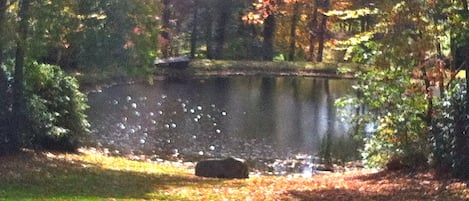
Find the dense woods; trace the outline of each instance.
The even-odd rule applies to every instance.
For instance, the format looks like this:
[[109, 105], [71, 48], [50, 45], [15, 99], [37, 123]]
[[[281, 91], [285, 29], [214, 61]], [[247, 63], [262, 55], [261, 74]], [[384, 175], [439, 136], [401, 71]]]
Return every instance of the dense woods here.
[[408, 1], [304, 0], [137, 0], [50, 0], [42, 1], [16, 0], [0, 0], [0, 152], [15, 151], [22, 147], [38, 147], [70, 150], [77, 147], [80, 138], [86, 135], [88, 127], [85, 114], [86, 98], [78, 89], [77, 80], [62, 72], [112, 70], [133, 73], [148, 72], [155, 58], [175, 56], [187, 56], [194, 58], [237, 60], [336, 62], [353, 62], [362, 64], [362, 71], [356, 72], [357, 96], [340, 99], [337, 106], [357, 108], [354, 118], [354, 135], [363, 142], [362, 154], [369, 166], [383, 166], [392, 162], [411, 168], [431, 166], [453, 173], [457, 176], [468, 178], [469, 158], [468, 116], [469, 110], [468, 79], [469, 67], [469, 12], [467, 0], [412, 0]]

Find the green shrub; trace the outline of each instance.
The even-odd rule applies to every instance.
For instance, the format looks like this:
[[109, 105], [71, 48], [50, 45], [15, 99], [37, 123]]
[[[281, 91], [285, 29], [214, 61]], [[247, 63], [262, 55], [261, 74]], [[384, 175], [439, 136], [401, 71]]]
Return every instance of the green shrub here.
[[[428, 102], [426, 101], [424, 93], [417, 90], [409, 92], [420, 86], [408, 78], [409, 70], [398, 68], [384, 70], [380, 69], [370, 70], [366, 72], [357, 73], [358, 83], [354, 88], [357, 92], [357, 96], [347, 97], [337, 101], [336, 105], [343, 108], [349, 107], [362, 108], [367, 108], [358, 113], [344, 115], [352, 116], [352, 123], [355, 127], [353, 130], [356, 137], [363, 140], [364, 146], [362, 150], [362, 156], [368, 166], [375, 167], [384, 167], [389, 160], [396, 157], [406, 167], [414, 168], [426, 165], [421, 156], [428, 156], [429, 148], [428, 130], [426, 124], [423, 114], [425, 114]], [[417, 163], [414, 156], [420, 156]], [[373, 127], [373, 129], [365, 130], [365, 127]]]
[[462, 178], [469, 178], [469, 172], [467, 171], [469, 168], [469, 117], [467, 105], [468, 98], [466, 92], [466, 86], [462, 79], [454, 83], [436, 107], [435, 113], [435, 117], [432, 122], [432, 139], [434, 162], [437, 167], [444, 170], [450, 170], [456, 176]]
[[86, 103], [86, 96], [79, 91], [79, 87], [76, 79], [65, 74], [59, 67], [50, 65], [34, 63], [28, 67], [25, 74], [26, 86], [26, 97], [28, 101], [28, 120], [27, 124], [28, 136], [24, 138], [23, 142], [25, 146], [31, 146], [35, 148], [41, 148], [68, 151], [73, 151], [80, 145], [80, 141], [85, 137], [88, 132], [89, 125], [86, 119], [85, 110], [89, 107]]

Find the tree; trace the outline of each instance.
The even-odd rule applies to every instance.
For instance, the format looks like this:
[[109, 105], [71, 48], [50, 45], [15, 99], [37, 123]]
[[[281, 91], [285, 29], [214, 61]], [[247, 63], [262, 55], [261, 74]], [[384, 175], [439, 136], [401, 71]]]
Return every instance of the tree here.
[[3, 44], [4, 39], [2, 38], [4, 31], [4, 25], [7, 6], [8, 1], [4, 0], [0, 0], [0, 97], [5, 97], [1, 99], [0, 102], [0, 146], [2, 146], [3, 142], [7, 132], [7, 127], [8, 123], [6, 122], [9, 117], [9, 105], [7, 97], [8, 97], [7, 93], [8, 87], [8, 82], [6, 73], [2, 66], [3, 62], [3, 56], [4, 42]]
[[361, 122], [362, 129], [366, 124], [377, 125], [373, 133], [363, 133], [365, 144], [364, 154], [369, 162], [381, 165], [390, 159], [397, 158], [406, 166], [414, 167], [424, 164], [431, 155], [434, 166], [444, 170], [448, 170], [458, 177], [467, 178], [469, 151], [467, 132], [467, 93], [462, 92], [468, 88], [456, 79], [457, 70], [466, 68], [466, 57], [461, 57], [469, 40], [467, 29], [467, 1], [414, 1], [394, 1], [375, 3], [379, 12], [364, 8], [342, 12], [331, 11], [329, 14], [352, 18], [358, 17], [363, 13], [377, 22], [373, 29], [361, 28], [362, 32], [349, 39], [338, 43], [347, 46], [347, 56], [359, 62], [371, 64], [357, 75], [362, 80], [357, 87], [361, 96], [354, 100], [368, 108], [368, 114], [357, 115], [357, 122]]
[[[433, 122], [434, 130], [432, 130], [435, 145], [434, 151], [437, 164], [444, 169], [450, 169], [455, 176], [466, 179], [469, 178], [469, 174], [465, 171], [469, 168], [469, 138], [467, 134], [469, 126], [468, 120], [469, 108], [469, 60], [466, 55], [469, 54], [469, 39], [468, 24], [466, 23], [469, 19], [468, 0], [450, 1], [435, 1], [432, 5], [435, 21], [444, 25], [450, 36], [450, 54], [453, 60], [450, 64], [451, 74], [450, 79], [454, 79], [456, 73], [460, 70], [465, 69], [465, 82], [456, 80], [456, 83], [449, 82], [448, 94], [444, 94], [443, 99], [439, 105], [440, 110]], [[449, 155], [443, 151], [452, 153]], [[448, 121], [448, 117], [452, 120]]]
[[[2, 43], [2, 61], [0, 65], [0, 116], [0, 153], [14, 152], [24, 147], [41, 148], [56, 148], [60, 147], [67, 150], [74, 150], [78, 144], [78, 136], [87, 132], [87, 124], [84, 112], [86, 105], [84, 97], [78, 90], [78, 85], [71, 77], [63, 75], [59, 68], [38, 67], [38, 64], [31, 64], [33, 60], [39, 60], [44, 56], [50, 55], [49, 47], [55, 48], [59, 44], [67, 44], [66, 35], [71, 33], [69, 28], [72, 23], [68, 22], [60, 27], [58, 13], [60, 13], [71, 19], [70, 6], [69, 1], [51, 2], [46, 3], [42, 2], [32, 2], [28, 0], [23, 0], [18, 2], [2, 1], [1, 14], [1, 20], [4, 26], [0, 28], [2, 41], [8, 41], [16, 35], [14, 43]], [[49, 11], [54, 11], [47, 14], [42, 13], [35, 8], [44, 8]], [[4, 27], [17, 27], [17, 29], [7, 31]], [[45, 85], [49, 83], [45, 88], [37, 89]], [[50, 138], [55, 140], [49, 141], [44, 139]], [[51, 76], [51, 71], [57, 72]], [[42, 71], [35, 71], [41, 68]]]
[[232, 0], [226, 0], [224, 1], [217, 1], [218, 7], [217, 5], [217, 10], [219, 11], [218, 15], [216, 19], [218, 19], [216, 26], [215, 33], [215, 52], [214, 59], [220, 59], [224, 58], [224, 48], [225, 44], [226, 34], [227, 25], [230, 24], [231, 15], [231, 11], [232, 5], [233, 5]]
[[269, 15], [264, 21], [263, 40], [263, 49], [264, 51], [263, 56], [263, 60], [268, 61], [269, 61], [273, 60], [274, 54], [274, 49], [273, 45], [274, 41], [274, 36], [276, 25], [275, 26], [276, 21], [274, 15]]
[[299, 2], [295, 1], [294, 2], [293, 9], [293, 13], [291, 21], [290, 38], [290, 47], [288, 59], [289, 61], [293, 61], [295, 56], [296, 42], [296, 32], [299, 15], [299, 6], [300, 6]]
[[274, 39], [276, 28], [276, 14], [279, 1], [275, 0], [264, 0], [261, 2], [253, 3], [254, 5], [253, 11], [250, 12], [243, 17], [243, 20], [246, 22], [256, 24], [263, 24], [263, 28], [262, 35], [263, 41], [262, 46], [263, 52], [262, 56], [263, 60], [268, 61], [273, 60], [274, 54]]
[[191, 58], [195, 58], [196, 54], [197, 46], [198, 33], [199, 19], [199, 0], [194, 0], [194, 7], [193, 5], [194, 11], [193, 10], [192, 20], [191, 27], [192, 27], [191, 31], [190, 50], [190, 56]]
[[[327, 16], [323, 14], [321, 17], [321, 22], [319, 26], [319, 30], [318, 43], [319, 43], [318, 47], [318, 51], [316, 59], [317, 62], [321, 62], [323, 59], [324, 44], [326, 39], [327, 27]], [[320, 8], [327, 12], [329, 9], [330, 4], [329, 0], [324, 0], [317, 6], [320, 6]]]
[[[363, 104], [368, 110], [367, 114], [358, 115], [356, 120], [361, 128], [371, 125], [375, 125], [375, 132], [367, 133], [361, 129], [361, 135], [365, 142], [364, 154], [370, 165], [383, 165], [388, 161], [398, 158], [404, 166], [413, 167], [425, 166], [430, 149], [429, 138], [430, 122], [427, 118], [432, 115], [433, 88], [438, 81], [433, 77], [429, 77], [426, 72], [438, 69], [438, 61], [435, 57], [434, 41], [438, 38], [433, 32], [425, 31], [431, 25], [426, 21], [427, 15], [426, 6], [418, 0], [402, 2], [383, 2], [376, 5], [379, 10], [378, 22], [373, 29], [356, 35], [343, 43], [350, 47], [347, 51], [358, 61], [372, 65], [357, 74], [361, 81], [357, 87], [360, 96], [356, 103]], [[377, 12], [363, 8], [357, 14], [361, 12], [369, 15]]]
[[13, 100], [14, 100], [12, 109], [13, 119], [13, 128], [10, 132], [10, 135], [8, 136], [9, 142], [8, 144], [9, 146], [8, 150], [15, 151], [19, 150], [21, 145], [20, 141], [21, 137], [24, 133], [23, 126], [26, 122], [25, 110], [24, 83], [24, 62], [25, 58], [26, 44], [28, 32], [28, 22], [30, 15], [29, 11], [30, 1], [28, 0], [21, 0], [20, 3], [20, 7], [18, 16], [20, 18], [18, 31], [17, 48], [15, 58], [15, 71], [14, 75], [13, 96]]
[[[317, 34], [317, 26], [318, 8], [317, 3], [316, 3], [313, 8], [313, 11], [312, 11], [309, 23], [309, 35], [310, 33], [309, 40], [309, 55], [308, 53], [309, 60], [313, 61], [314, 59], [314, 53], [316, 40]], [[315, 2], [317, 2], [316, 0]]]
[[[7, 0], [0, 0], [0, 37], [0, 64], [4, 63], [3, 62], [3, 53], [4, 41], [3, 37], [2, 37], [5, 30], [4, 31], [4, 26], [6, 15], [5, 17], [8, 4]], [[1, 67], [0, 69], [0, 74], [3, 73]]]

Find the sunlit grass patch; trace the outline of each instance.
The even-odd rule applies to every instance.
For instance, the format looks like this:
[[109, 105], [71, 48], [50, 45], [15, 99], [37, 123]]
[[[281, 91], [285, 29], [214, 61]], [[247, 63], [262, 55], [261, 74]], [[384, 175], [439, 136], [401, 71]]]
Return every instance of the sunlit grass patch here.
[[252, 176], [248, 179], [239, 179], [231, 180], [195, 177], [191, 169], [176, 163], [160, 163], [129, 160], [123, 157], [114, 157], [85, 149], [81, 154], [56, 154], [52, 153], [27, 151], [17, 155], [0, 157], [0, 200], [106, 200], [186, 200], [190, 201], [215, 200], [252, 200], [256, 201], [281, 200], [411, 200], [469, 200], [469, 192], [466, 182], [448, 179], [438, 179], [429, 173], [384, 172], [374, 173], [367, 171], [359, 171], [344, 173], [337, 173], [319, 174], [309, 178], [293, 176]]
[[19, 156], [11, 156], [2, 158], [1, 172], [0, 176], [1, 180], [6, 182], [0, 183], [0, 199], [11, 200], [52, 200], [56, 199], [73, 200], [87, 200], [85, 199], [97, 200], [110, 198], [133, 199], [151, 199], [151, 196], [155, 191], [173, 188], [172, 185], [179, 185], [185, 183], [190, 183], [191, 176], [189, 171], [183, 168], [172, 167], [174, 166], [133, 161], [118, 157], [109, 157], [99, 154], [65, 154], [37, 153], [30, 152], [24, 153]]

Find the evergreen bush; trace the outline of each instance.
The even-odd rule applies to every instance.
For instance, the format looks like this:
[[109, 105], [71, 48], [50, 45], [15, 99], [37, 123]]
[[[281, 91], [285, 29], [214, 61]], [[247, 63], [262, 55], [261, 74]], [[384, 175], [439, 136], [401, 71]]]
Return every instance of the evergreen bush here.
[[466, 86], [464, 80], [458, 80], [453, 84], [436, 107], [436, 115], [432, 122], [432, 137], [433, 157], [435, 165], [442, 170], [449, 171], [459, 178], [469, 178], [469, 172], [467, 171], [469, 168], [469, 137], [468, 133], [469, 129], [469, 115], [467, 106], [468, 98], [466, 92]]
[[28, 132], [26, 136], [23, 140], [24, 145], [32, 147], [65, 151], [73, 151], [80, 146], [81, 140], [85, 137], [88, 132], [89, 123], [87, 121], [85, 111], [88, 108], [86, 96], [80, 92], [77, 80], [74, 78], [65, 74], [58, 66], [34, 63], [27, 68], [25, 76], [26, 84], [26, 97], [28, 101], [28, 117], [27, 128]]

